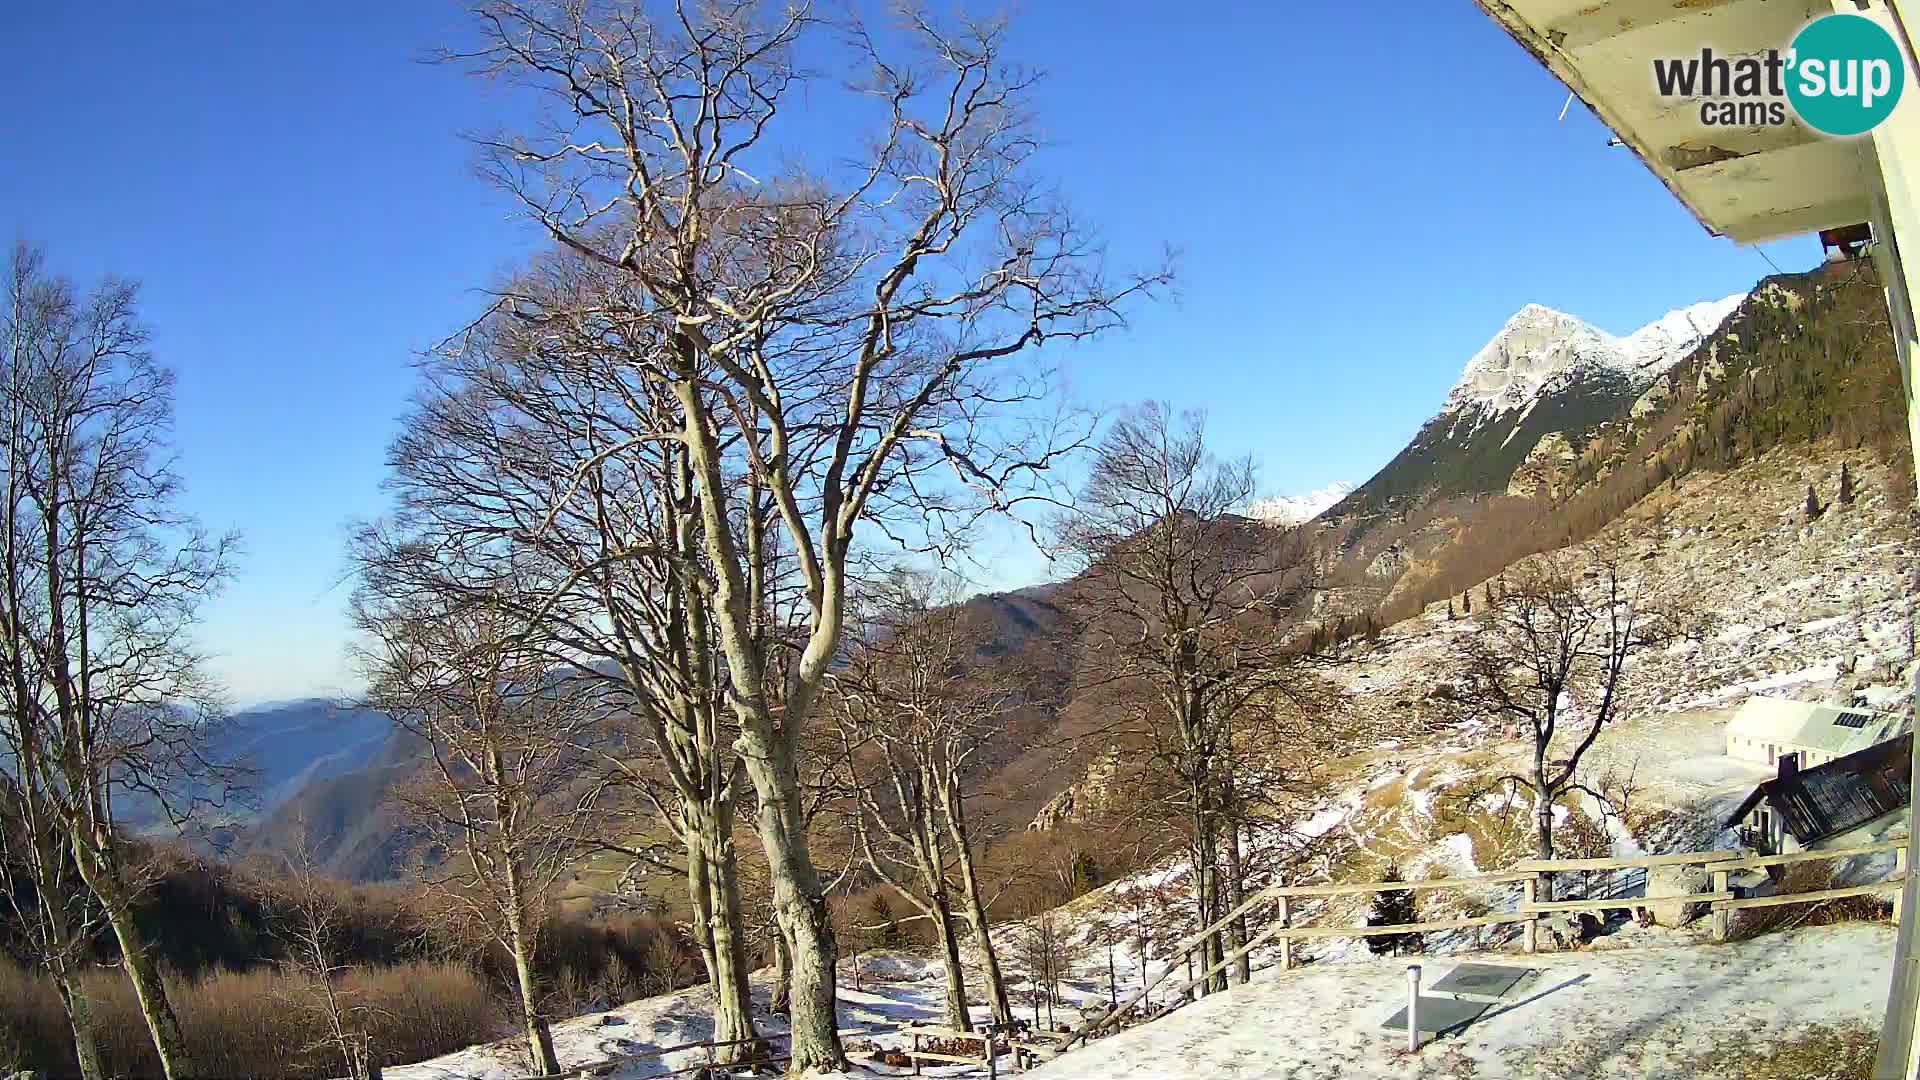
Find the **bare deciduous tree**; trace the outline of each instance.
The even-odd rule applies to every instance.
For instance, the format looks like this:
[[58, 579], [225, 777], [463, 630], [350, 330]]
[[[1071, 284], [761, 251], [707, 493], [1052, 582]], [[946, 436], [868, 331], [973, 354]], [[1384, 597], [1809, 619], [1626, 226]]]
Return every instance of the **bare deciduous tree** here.
[[978, 628], [971, 626], [957, 587], [903, 572], [875, 584], [861, 644], [834, 678], [833, 701], [858, 803], [852, 818], [868, 868], [934, 925], [946, 971], [948, 1024], [971, 1031], [956, 923], [966, 920], [981, 958], [996, 1023], [1013, 1019], [981, 890], [972, 837], [964, 810], [967, 775], [1014, 701], [1018, 690], [977, 663]]
[[[228, 578], [234, 538], [210, 536], [178, 509], [179, 481], [171, 466], [172, 376], [151, 358], [133, 284], [110, 279], [84, 298], [65, 280], [46, 275], [40, 253], [20, 245], [12, 258], [1, 370], [5, 380], [0, 410], [8, 498], [0, 511], [0, 634], [6, 667], [4, 725], [35, 858], [52, 859], [54, 834], [112, 930], [164, 1070], [171, 1079], [193, 1073], [181, 1029], [133, 906], [147, 882], [138, 850], [122, 834], [121, 817], [134, 805], [148, 819], [183, 824], [197, 805], [234, 795], [236, 776], [210, 762], [205, 751], [219, 715], [219, 701], [191, 637], [199, 607]], [[74, 897], [46, 861], [35, 886], [50, 890], [37, 907], [45, 916], [69, 909]], [[71, 983], [63, 991], [77, 1030], [87, 1027], [86, 1004]], [[46, 942], [68, 951], [79, 926], [70, 921]]]
[[498, 945], [511, 963], [529, 1051], [536, 1075], [560, 1071], [536, 975], [535, 952], [553, 888], [583, 852], [582, 787], [601, 729], [601, 709], [592, 684], [555, 675], [541, 630], [511, 614], [513, 605], [415, 588], [418, 582], [436, 580], [408, 569], [421, 552], [364, 545], [359, 554], [364, 583], [354, 596], [353, 619], [366, 640], [363, 661], [369, 683], [368, 702], [422, 742], [427, 759], [420, 779], [399, 789], [398, 798], [443, 857], [422, 867], [423, 882], [462, 930]]
[[374, 1007], [342, 982], [348, 969], [345, 956], [346, 913], [338, 903], [338, 895], [316, 865], [304, 821], [297, 824], [294, 849], [284, 855], [274, 877], [268, 879], [264, 906], [269, 931], [279, 940], [287, 955], [285, 967], [299, 979], [300, 990], [288, 1004], [316, 1019], [325, 1034], [303, 1049], [311, 1051], [329, 1047], [337, 1053], [351, 1080], [379, 1080], [380, 1070], [372, 1046]]
[[[1325, 722], [1288, 706], [1327, 692], [1310, 671], [1293, 610], [1315, 583], [1310, 558], [1299, 538], [1239, 515], [1255, 490], [1251, 462], [1222, 462], [1210, 454], [1199, 415], [1176, 416], [1164, 405], [1149, 403], [1118, 417], [1099, 444], [1089, 477], [1060, 530], [1063, 547], [1083, 568], [1068, 597], [1085, 624], [1081, 687], [1112, 700], [1111, 735], [1132, 747], [1136, 790], [1160, 795], [1132, 800], [1141, 813], [1159, 813], [1184, 841], [1198, 925], [1205, 925], [1246, 898], [1251, 809], [1280, 800], [1297, 779], [1279, 756], [1301, 725]], [[1247, 939], [1244, 919], [1201, 942], [1201, 959], [1209, 968]], [[1225, 988], [1224, 970], [1213, 985]]]
[[[684, 448], [697, 501], [711, 603], [746, 771], [757, 792], [757, 828], [771, 866], [776, 907], [791, 948], [793, 1069], [838, 1067], [833, 936], [819, 873], [809, 851], [796, 747], [840, 648], [849, 597], [847, 570], [859, 524], [913, 506], [915, 530], [955, 505], [933, 487], [936, 474], [956, 478], [947, 488], [1003, 499], [1008, 485], [1051, 462], [1054, 449], [991, 424], [994, 411], [1032, 391], [995, 363], [1055, 339], [1086, 337], [1118, 324], [1120, 302], [1164, 279], [1158, 274], [1111, 284], [1101, 271], [1098, 248], [1028, 171], [1037, 147], [1023, 104], [1032, 79], [1003, 61], [1001, 26], [970, 23], [951, 33], [913, 14], [895, 35], [826, 34], [809, 9], [731, 0], [652, 13], [638, 2], [490, 0], [479, 7], [480, 44], [456, 58], [543, 94], [553, 126], [488, 141], [490, 172], [556, 243], [618, 276], [622, 300], [596, 295], [561, 305], [514, 295], [502, 301], [516, 318], [538, 322], [646, 324], [660, 343], [639, 370], [672, 404], [640, 438], [676, 440]], [[802, 51], [837, 47], [852, 54], [809, 56], [829, 68], [863, 70], [878, 129], [865, 157], [823, 179], [781, 164], [773, 147], [803, 85]], [[800, 584], [798, 651], [781, 686], [755, 640], [755, 583], [770, 555], [755, 530], [740, 530], [742, 490], [765, 491]]]
[[[1474, 616], [1476, 627], [1458, 638], [1459, 704], [1466, 713], [1521, 727], [1533, 741], [1529, 772], [1504, 778], [1514, 790], [1528, 790], [1533, 802], [1535, 858], [1553, 858], [1554, 805], [1568, 792], [1583, 791], [1608, 804], [1607, 795], [1582, 782], [1582, 761], [1618, 715], [1629, 662], [1638, 654], [1696, 630], [1699, 619], [1680, 606], [1671, 592], [1656, 589], [1645, 574], [1634, 574], [1620, 549], [1601, 545], [1588, 555], [1562, 551], [1539, 556], [1507, 571], [1501, 591], [1489, 594]], [[1546, 878], [1544, 899], [1552, 899], [1551, 877]]]
[[[700, 524], [700, 489], [689, 481], [689, 457], [677, 441], [646, 437], [673, 403], [640, 374], [660, 342], [644, 327], [633, 336], [595, 320], [530, 323], [498, 314], [427, 365], [428, 381], [390, 454], [398, 506], [381, 530], [437, 552], [435, 588], [458, 595], [486, 589], [495, 576], [511, 574], [517, 587], [497, 600], [514, 605], [519, 618], [544, 626], [552, 663], [602, 687], [609, 707], [599, 843], [643, 863], [655, 863], [653, 849], [634, 840], [663, 825], [681, 841], [692, 915], [690, 926], [713, 986], [719, 1063], [762, 1057], [751, 1015], [734, 839], [737, 804], [746, 785], [742, 759], [731, 749], [739, 728], [729, 707]], [[548, 306], [592, 295], [617, 298], [618, 288], [599, 267], [562, 252], [542, 260], [518, 279], [514, 291]], [[762, 559], [753, 607], [753, 651], [764, 656], [778, 644], [782, 565]], [[746, 493], [739, 527], [767, 538], [772, 507], [762, 493]]]
[[[78, 975], [87, 961], [98, 925], [98, 908], [77, 876], [59, 817], [34, 785], [22, 784], [7, 770], [0, 770], [0, 868], [24, 871], [31, 885], [28, 893], [11, 888], [3, 889], [35, 960], [46, 970], [58, 993], [71, 1031], [76, 1058], [83, 1080], [101, 1080], [104, 1076], [92, 1003], [85, 996]], [[30, 741], [31, 731], [0, 719], [0, 743], [10, 761], [31, 763], [36, 749]]]
[[1062, 1002], [1061, 983], [1073, 976], [1076, 967], [1085, 961], [1089, 951], [1086, 941], [1073, 935], [1071, 929], [1052, 911], [1046, 910], [1015, 926], [1012, 944], [1013, 958], [1026, 975], [1033, 998], [1036, 1025], [1039, 1021], [1041, 1006], [1045, 1005], [1048, 1027], [1054, 1026], [1054, 1007]]

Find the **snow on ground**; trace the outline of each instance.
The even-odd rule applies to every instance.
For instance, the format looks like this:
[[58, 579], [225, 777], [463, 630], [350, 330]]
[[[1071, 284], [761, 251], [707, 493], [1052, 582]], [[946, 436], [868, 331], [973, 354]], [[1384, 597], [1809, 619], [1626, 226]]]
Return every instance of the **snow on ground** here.
[[[565, 1068], [711, 1039], [711, 999], [704, 984], [553, 1024], [556, 1050]], [[862, 954], [857, 989], [851, 959], [842, 960], [839, 992], [841, 1028], [887, 1028], [910, 1022], [938, 1024], [945, 990], [938, 962], [903, 953]], [[473, 1047], [421, 1063], [383, 1070], [388, 1080], [506, 1080], [531, 1075], [522, 1040], [513, 1035], [495, 1043]], [[623, 1064], [603, 1075], [610, 1080], [639, 1080], [661, 1076], [705, 1062], [704, 1050], [688, 1050]], [[784, 1018], [768, 1015], [768, 970], [754, 974], [755, 1021], [765, 1035], [785, 1034]], [[899, 1046], [907, 1040], [880, 1035], [871, 1038], [849, 1037], [847, 1043], [869, 1042], [881, 1047]], [[967, 1073], [965, 1068], [928, 1067], [923, 1074], [935, 1077]], [[862, 1075], [904, 1075], [912, 1070], [875, 1067]], [[975, 1015], [984, 1018], [988, 1010], [976, 1008]]]
[[[1718, 1033], [1763, 1039], [1812, 1024], [1877, 1023], [1884, 1004], [1894, 932], [1885, 924], [1854, 923], [1776, 933], [1729, 945], [1687, 944], [1695, 935], [1629, 925], [1591, 949], [1572, 953], [1427, 955], [1419, 958], [1428, 986], [1465, 959], [1538, 969], [1510, 1006], [1499, 1006], [1466, 1032], [1446, 1037], [1411, 1058], [1401, 1052], [1404, 1037], [1378, 1028], [1405, 1000], [1405, 961], [1373, 958], [1362, 948], [1337, 949], [1337, 959], [1288, 972], [1258, 968], [1251, 983], [1074, 1050], [1033, 1074], [1040, 1080], [1182, 1080], [1234, 1076], [1315, 1080], [1337, 1078], [1462, 1077], [1523, 1080], [1713, 1077], [1691, 1063]], [[706, 991], [697, 987], [555, 1024], [556, 1048], [569, 1066], [708, 1038]], [[841, 1024], [849, 1028], [939, 1022], [943, 990], [937, 962], [900, 954], [862, 956], [861, 987], [855, 990], [849, 960], [842, 963]], [[517, 1040], [510, 1039], [385, 1072], [392, 1080], [509, 1080], [529, 1073]], [[1082, 961], [1052, 1022], [1061, 1028], [1080, 1023], [1079, 1004], [1104, 1005], [1109, 993], [1104, 949]], [[625, 1064], [603, 1075], [618, 1080], [660, 1077], [705, 1060], [697, 1049]], [[847, 1039], [856, 1067], [842, 1078], [908, 1074], [870, 1061], [871, 1048], [903, 1046], [904, 1037], [883, 1035]], [[1095, 942], [1122, 914], [1077, 903], [1068, 920], [1074, 936]], [[1113, 952], [1120, 997], [1160, 970], [1122, 946]], [[924, 1076], [983, 1076], [978, 1068], [927, 1065]], [[769, 1034], [785, 1028], [764, 1015], [765, 987], [756, 986], [757, 1018]], [[1168, 980], [1154, 995], [1164, 1001], [1177, 980]], [[1428, 935], [1430, 948], [1446, 948], [1442, 935]]]
[[[1877, 1026], [1885, 1004], [1894, 931], [1883, 925], [1849, 924], [1768, 935], [1743, 943], [1491, 958], [1540, 969], [1513, 1006], [1497, 1006], [1474, 1026], [1406, 1055], [1403, 1036], [1378, 1027], [1405, 1000], [1405, 961], [1378, 961], [1257, 975], [1254, 982], [1074, 1051], [1031, 1074], [1038, 1080], [1193, 1080], [1220, 1077], [1257, 1077], [1281, 1080], [1441, 1077], [1526, 1080], [1713, 1078], [1698, 1062], [1717, 1037], [1732, 1034], [1760, 1040], [1794, 1034], [1808, 1024], [1856, 1021]], [[1451, 969], [1453, 960], [1422, 964], [1429, 985]]]

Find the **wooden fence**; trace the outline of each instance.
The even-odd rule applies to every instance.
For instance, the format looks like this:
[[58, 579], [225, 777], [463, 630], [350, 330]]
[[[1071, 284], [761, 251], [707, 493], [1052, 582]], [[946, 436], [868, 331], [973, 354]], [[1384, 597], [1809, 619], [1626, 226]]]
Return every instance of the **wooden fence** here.
[[[1521, 924], [1523, 951], [1536, 952], [1542, 917], [1558, 913], [1641, 909], [1657, 904], [1707, 904], [1713, 915], [1713, 940], [1726, 941], [1731, 911], [1895, 892], [1895, 919], [1899, 919], [1899, 889], [1906, 877], [1906, 840], [1899, 840], [1838, 849], [1816, 850], [1783, 855], [1746, 857], [1738, 852], [1721, 850], [1619, 858], [1524, 860], [1508, 871], [1482, 876], [1413, 881], [1285, 885], [1261, 890], [1211, 925], [1185, 937], [1168, 950], [1169, 957], [1180, 956], [1262, 904], [1276, 902], [1276, 917], [1265, 929], [1171, 993], [1176, 1000], [1269, 940], [1279, 942], [1279, 968], [1294, 968], [1293, 942], [1305, 939], [1356, 938]], [[1305, 898], [1474, 889], [1510, 884], [1522, 885], [1522, 900], [1514, 911], [1454, 919], [1383, 925], [1293, 926], [1294, 901]], [[1698, 865], [1709, 870], [1711, 891], [1666, 896], [1537, 900], [1542, 875], [1572, 872]], [[1742, 898], [1731, 889], [1731, 875], [1736, 871], [1884, 853], [1896, 853], [1895, 874], [1880, 882], [1862, 886]], [[1108, 1027], [1148, 997], [1175, 970], [1170, 962], [1161, 974], [1120, 1005], [1072, 1032], [1067, 1047]]]
[[[715, 1068], [715, 1050], [742, 1045], [769, 1044], [769, 1053], [744, 1061], [731, 1064], [738, 1068], [784, 1064], [791, 1056], [773, 1052], [770, 1044], [789, 1039], [788, 1033], [771, 1033], [755, 1039], [724, 1041], [706, 1041], [685, 1043], [608, 1057], [568, 1068], [556, 1073], [522, 1077], [515, 1080], [574, 1080], [604, 1073], [624, 1064], [663, 1058], [668, 1055], [693, 1050], [705, 1050], [704, 1060], [660, 1074], [670, 1077], [697, 1073]], [[902, 1024], [837, 1030], [839, 1036], [885, 1034], [908, 1029], [912, 1025]]]
[[[997, 1046], [1004, 1043], [1010, 1052], [1011, 1071], [1022, 1072], [1058, 1054], [1062, 1048], [1056, 1045], [1000, 1037], [1000, 1033], [990, 1031], [967, 1031], [938, 1027], [911, 1025], [898, 1031], [911, 1036], [911, 1049], [902, 1052], [912, 1059], [914, 1075], [920, 1074], [922, 1061], [979, 1065], [986, 1067], [990, 1079], [998, 1076], [1000, 1057]], [[977, 1041], [982, 1044], [981, 1057], [971, 1057], [921, 1050], [922, 1037], [950, 1040]]]
[[[921, 1061], [980, 1065], [987, 1068], [990, 1077], [997, 1076], [1000, 1062], [1010, 1059], [1011, 1071], [1024, 1071], [1063, 1052], [1064, 1046], [1024, 1039], [998, 1038], [983, 1032], [969, 1032], [908, 1022], [837, 1030], [841, 1037], [895, 1034], [911, 1036], [911, 1049], [904, 1051], [914, 1062], [913, 1073], [919, 1075]], [[771, 1044], [790, 1039], [787, 1033], [775, 1033], [748, 1040], [690, 1042], [613, 1056], [574, 1066], [555, 1073], [524, 1077], [516, 1080], [577, 1080], [635, 1062], [661, 1059], [668, 1055], [696, 1050], [705, 1051], [703, 1060], [660, 1074], [668, 1077], [695, 1074], [717, 1067], [715, 1050], [736, 1046], [759, 1044], [768, 1046], [768, 1052], [745, 1061], [730, 1063], [736, 1068], [785, 1064], [791, 1056], [773, 1051]], [[977, 1040], [983, 1042], [981, 1057], [968, 1057], [921, 1049], [921, 1038]], [[1004, 1056], [995, 1052], [996, 1040], [1013, 1052]], [[1038, 1032], [1033, 1038], [1047, 1037]]]
[[[1876, 895], [1894, 890], [1895, 918], [1899, 919], [1900, 888], [1907, 874], [1906, 839], [1845, 848], [1748, 857], [1729, 850], [1601, 859], [1524, 860], [1507, 871], [1483, 876], [1415, 881], [1317, 884], [1274, 886], [1256, 892], [1212, 924], [1181, 939], [1167, 953], [1179, 957], [1265, 903], [1276, 904], [1276, 916], [1263, 930], [1172, 992], [1176, 1000], [1269, 941], [1279, 942], [1279, 965], [1284, 971], [1294, 967], [1293, 942], [1300, 940], [1432, 932], [1523, 923], [1522, 946], [1527, 953], [1537, 950], [1539, 924], [1544, 916], [1557, 913], [1639, 909], [1655, 904], [1707, 904], [1712, 912], [1714, 940], [1726, 941], [1731, 911]], [[1473, 889], [1512, 884], [1522, 885], [1522, 901], [1514, 911], [1465, 918], [1376, 926], [1291, 926], [1296, 899]], [[1711, 875], [1711, 891], [1676, 895], [1537, 901], [1537, 885], [1543, 874], [1693, 865], [1705, 867]], [[1731, 874], [1740, 871], [1875, 854], [1895, 852], [1895, 872], [1888, 878], [1868, 885], [1741, 898], [1732, 891]], [[845, 1029], [839, 1035], [911, 1034], [915, 1074], [923, 1061], [980, 1065], [997, 1077], [999, 1057], [990, 1034], [904, 1024]], [[1059, 1047], [1009, 1039], [1015, 1069], [1061, 1053], [1124, 1017], [1175, 971], [1170, 962], [1158, 976], [1122, 1003], [1065, 1036]], [[704, 1048], [706, 1060], [664, 1074], [673, 1077], [712, 1067], [715, 1050], [748, 1042], [772, 1043], [788, 1037], [770, 1034], [758, 1040], [689, 1043], [616, 1056], [529, 1080], [573, 1080], [624, 1064]], [[919, 1049], [921, 1037], [982, 1041], [982, 1056], [969, 1057]], [[783, 1064], [789, 1057], [770, 1051], [750, 1064]]]

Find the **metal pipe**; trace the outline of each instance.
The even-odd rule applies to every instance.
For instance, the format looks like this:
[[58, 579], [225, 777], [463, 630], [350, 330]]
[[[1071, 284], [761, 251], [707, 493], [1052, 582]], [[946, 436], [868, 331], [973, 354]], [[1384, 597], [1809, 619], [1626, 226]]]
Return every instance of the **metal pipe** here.
[[1408, 1000], [1406, 1012], [1408, 1031], [1408, 1052], [1417, 1052], [1420, 1047], [1420, 1029], [1418, 1021], [1418, 1012], [1421, 966], [1416, 964], [1407, 966]]

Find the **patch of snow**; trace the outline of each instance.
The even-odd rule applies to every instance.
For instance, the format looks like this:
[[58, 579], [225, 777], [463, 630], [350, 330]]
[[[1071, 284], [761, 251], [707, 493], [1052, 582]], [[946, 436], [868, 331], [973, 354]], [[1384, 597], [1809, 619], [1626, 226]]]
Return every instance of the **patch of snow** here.
[[1282, 525], [1298, 525], [1314, 519], [1352, 492], [1355, 488], [1354, 483], [1335, 481], [1318, 490], [1299, 495], [1281, 496], [1257, 501], [1248, 507], [1248, 516], [1259, 520]]

